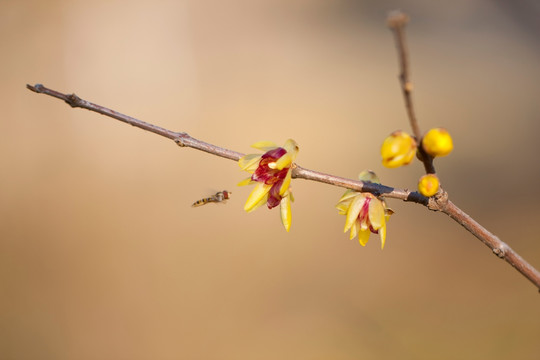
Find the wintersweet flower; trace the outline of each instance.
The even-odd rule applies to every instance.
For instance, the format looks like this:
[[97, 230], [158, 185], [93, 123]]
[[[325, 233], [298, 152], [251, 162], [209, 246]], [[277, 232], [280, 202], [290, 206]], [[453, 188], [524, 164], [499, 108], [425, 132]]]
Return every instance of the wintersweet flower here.
[[395, 131], [385, 139], [381, 147], [381, 154], [383, 165], [389, 168], [395, 168], [400, 166], [409, 164], [412, 160], [416, 152], [417, 145], [415, 139], [410, 135], [402, 131]]
[[424, 136], [422, 140], [422, 146], [426, 153], [427, 153], [434, 157], [441, 156], [445, 156], [449, 154], [453, 149], [453, 141], [451, 136], [447, 130], [443, 128], [433, 128], [428, 131]]
[[254, 154], [249, 154], [241, 158], [238, 162], [240, 167], [253, 175], [237, 184], [241, 186], [256, 183], [244, 206], [245, 212], [252, 212], [266, 203], [269, 210], [280, 204], [281, 221], [288, 232], [291, 225], [291, 201], [294, 201], [290, 187], [292, 175], [293, 163], [296, 158], [299, 149], [297, 144], [294, 140], [288, 139], [282, 148], [271, 142], [265, 141], [258, 142], [252, 145], [252, 147], [266, 152], [262, 155]]
[[421, 194], [427, 197], [430, 197], [434, 195], [438, 192], [440, 186], [440, 182], [436, 174], [426, 174], [419, 179], [418, 185], [418, 189]]
[[[371, 233], [379, 234], [381, 241], [381, 249], [384, 248], [386, 237], [386, 222], [393, 213], [391, 209], [387, 208], [385, 201], [370, 193], [362, 193], [349, 189], [343, 195], [336, 206], [338, 210], [339, 214], [346, 216], [344, 232], [350, 231], [350, 240], [358, 235], [359, 241], [362, 246], [366, 245], [369, 239]], [[370, 171], [364, 171], [359, 175], [359, 179], [366, 182], [380, 183], [374, 172]]]

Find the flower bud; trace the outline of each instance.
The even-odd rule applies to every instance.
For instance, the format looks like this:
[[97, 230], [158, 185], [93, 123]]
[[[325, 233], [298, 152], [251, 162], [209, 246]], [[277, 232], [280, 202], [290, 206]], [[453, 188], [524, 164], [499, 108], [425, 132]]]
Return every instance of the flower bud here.
[[364, 182], [368, 182], [373, 183], [380, 184], [380, 181], [376, 173], [371, 170], [363, 170], [358, 176], [359, 180], [360, 180]]
[[443, 128], [435, 128], [428, 131], [424, 136], [422, 140], [422, 146], [425, 152], [434, 157], [441, 156], [445, 156], [449, 154], [453, 149], [453, 143], [452, 138], [447, 130]]
[[430, 197], [434, 195], [438, 192], [440, 184], [438, 177], [434, 174], [428, 174], [421, 177], [418, 183], [418, 189], [421, 194], [427, 197]]
[[409, 164], [412, 160], [416, 152], [417, 145], [415, 139], [408, 134], [402, 131], [395, 131], [385, 139], [381, 147], [382, 164], [386, 167], [391, 168], [395, 168], [400, 166]]

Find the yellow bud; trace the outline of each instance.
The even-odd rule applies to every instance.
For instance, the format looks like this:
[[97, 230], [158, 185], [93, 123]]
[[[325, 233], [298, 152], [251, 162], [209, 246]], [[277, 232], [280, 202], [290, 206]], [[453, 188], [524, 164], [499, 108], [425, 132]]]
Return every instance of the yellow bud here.
[[445, 156], [449, 154], [453, 149], [453, 143], [452, 138], [447, 130], [443, 128], [435, 128], [428, 131], [424, 136], [422, 140], [422, 146], [425, 152], [434, 157], [441, 156]]
[[409, 164], [412, 160], [416, 152], [416, 142], [414, 138], [408, 134], [402, 131], [395, 131], [385, 139], [381, 147], [381, 153], [383, 165], [389, 168], [395, 168], [400, 166]]
[[376, 173], [371, 170], [363, 170], [358, 176], [359, 180], [363, 181], [364, 182], [369, 182], [373, 183], [380, 184], [380, 181]]
[[434, 174], [428, 174], [421, 177], [418, 184], [418, 189], [421, 194], [427, 197], [430, 197], [436, 194], [439, 189], [440, 183], [438, 177]]

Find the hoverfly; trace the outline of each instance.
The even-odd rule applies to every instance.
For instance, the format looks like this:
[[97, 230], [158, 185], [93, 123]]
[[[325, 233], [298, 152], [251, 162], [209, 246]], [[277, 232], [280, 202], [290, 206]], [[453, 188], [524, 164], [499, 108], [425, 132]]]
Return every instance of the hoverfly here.
[[225, 190], [223, 190], [209, 197], [201, 199], [197, 201], [192, 204], [192, 207], [196, 207], [204, 205], [210, 203], [222, 203], [229, 199], [230, 197], [231, 192], [229, 192]]

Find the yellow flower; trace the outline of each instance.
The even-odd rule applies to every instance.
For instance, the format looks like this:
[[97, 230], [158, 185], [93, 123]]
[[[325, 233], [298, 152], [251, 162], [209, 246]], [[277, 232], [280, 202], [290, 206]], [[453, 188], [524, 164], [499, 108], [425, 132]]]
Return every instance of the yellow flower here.
[[428, 174], [423, 176], [419, 179], [418, 188], [419, 192], [423, 195], [427, 197], [430, 197], [434, 195], [438, 192], [440, 186], [440, 182], [438, 178], [435, 174]]
[[395, 131], [385, 139], [381, 147], [381, 153], [383, 165], [389, 168], [395, 168], [400, 166], [409, 164], [412, 160], [416, 152], [417, 145], [415, 139], [408, 134], [402, 131]]
[[434, 157], [439, 156], [445, 156], [449, 154], [453, 149], [453, 141], [451, 136], [447, 130], [443, 128], [435, 128], [428, 131], [424, 136], [422, 140], [422, 146], [426, 153]]
[[256, 183], [255, 187], [249, 196], [243, 209], [247, 212], [251, 212], [265, 204], [270, 210], [280, 204], [281, 221], [288, 232], [291, 225], [291, 211], [290, 202], [294, 201], [291, 190], [289, 186], [291, 181], [292, 175], [293, 163], [296, 158], [298, 151], [298, 146], [294, 140], [288, 139], [282, 148], [271, 142], [265, 141], [257, 142], [251, 146], [255, 148], [266, 152], [262, 155], [254, 154], [250, 154], [243, 157], [238, 161], [240, 167], [253, 175], [239, 183], [240, 186]]
[[[384, 248], [386, 237], [386, 222], [393, 213], [391, 209], [387, 208], [385, 201], [378, 198], [374, 195], [370, 193], [362, 193], [349, 189], [343, 195], [336, 206], [338, 210], [339, 214], [346, 216], [344, 232], [350, 231], [350, 240], [358, 235], [359, 241], [362, 246], [366, 245], [369, 239], [370, 233], [379, 234], [381, 241], [381, 248]], [[379, 183], [377, 176], [371, 171], [364, 171], [359, 176], [360, 180], [367, 182]]]

